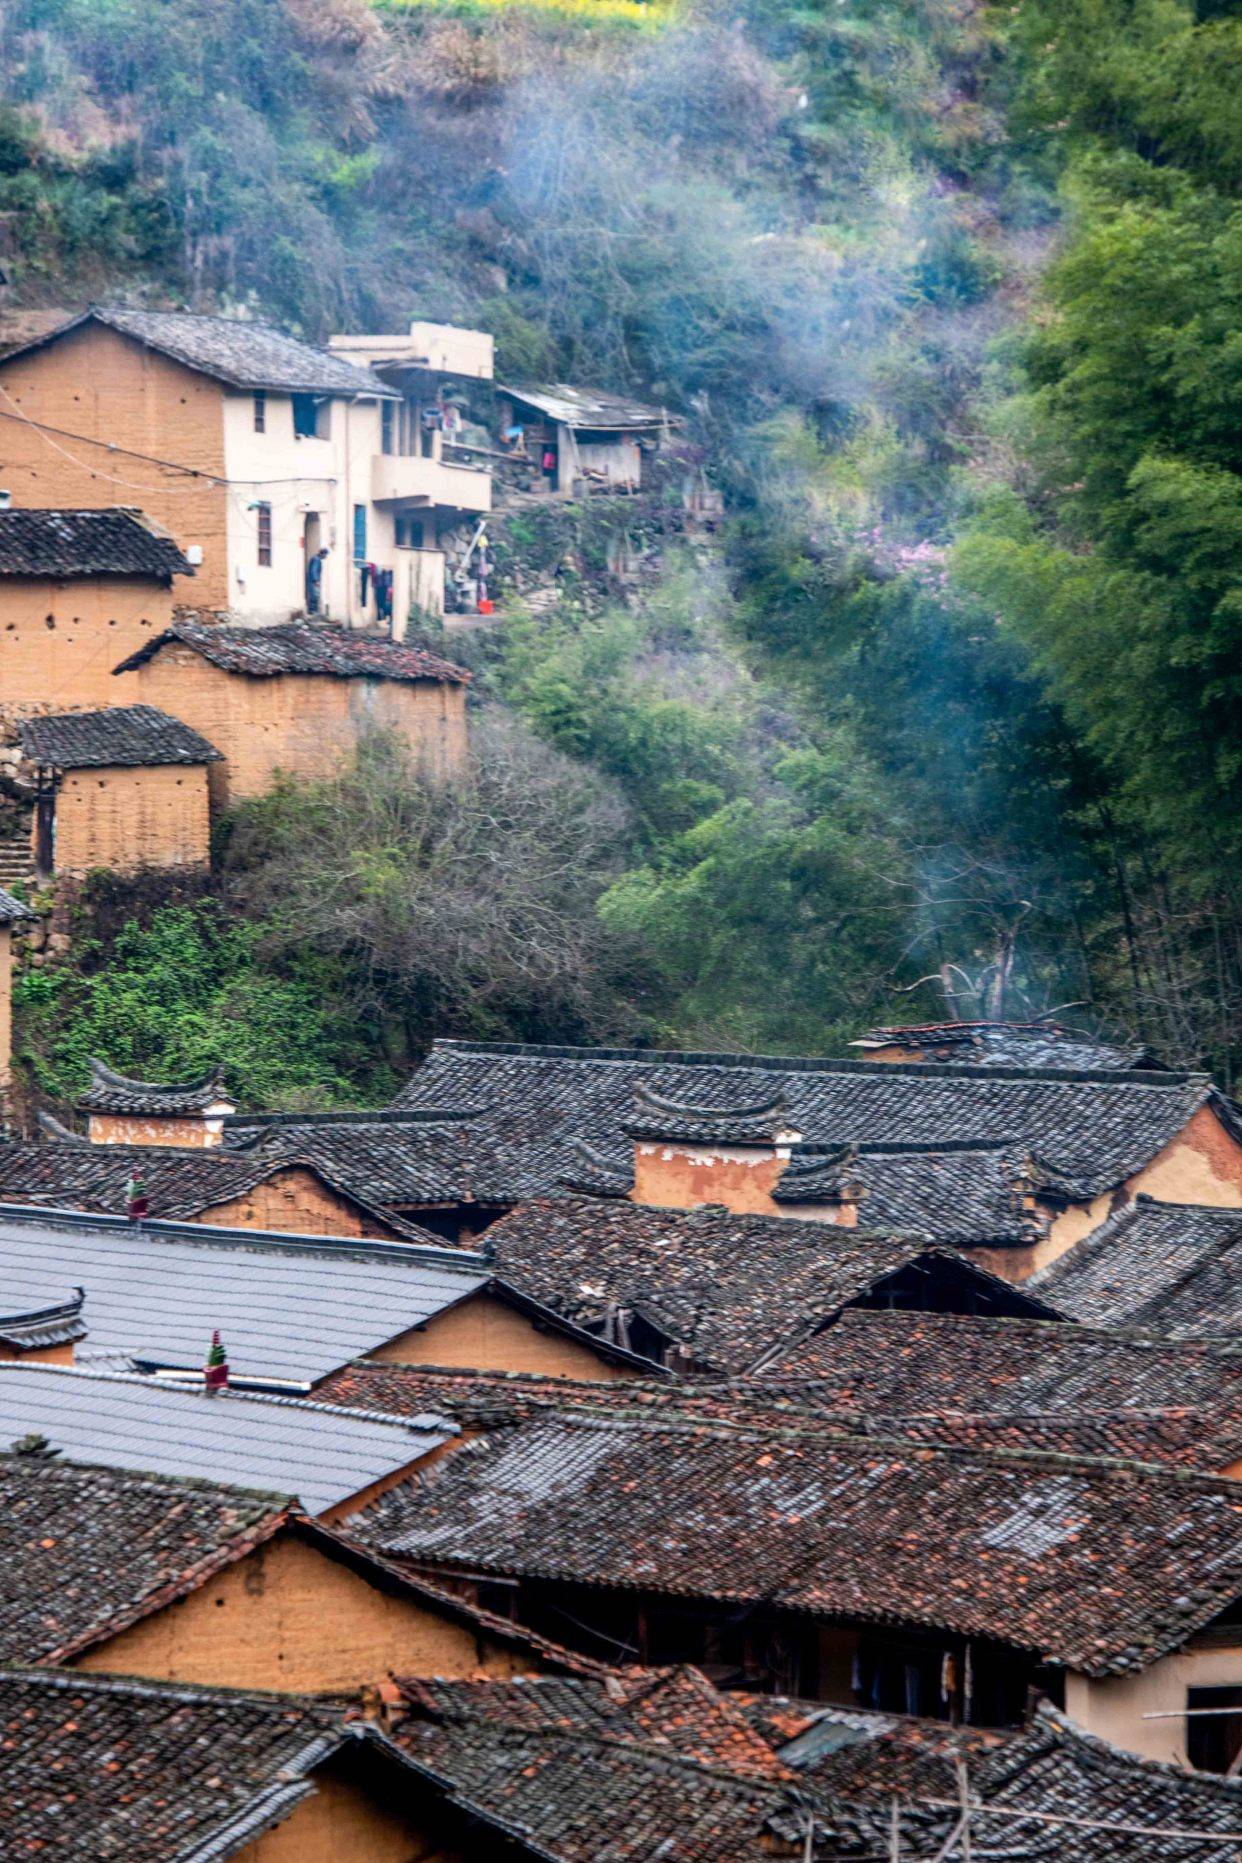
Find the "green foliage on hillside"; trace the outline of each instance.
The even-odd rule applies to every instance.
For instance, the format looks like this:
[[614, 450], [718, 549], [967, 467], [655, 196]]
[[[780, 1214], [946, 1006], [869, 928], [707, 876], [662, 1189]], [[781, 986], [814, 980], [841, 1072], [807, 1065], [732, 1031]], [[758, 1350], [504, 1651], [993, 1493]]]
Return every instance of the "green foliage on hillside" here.
[[[357, 775], [304, 810], [279, 797], [238, 824], [228, 882], [255, 939], [248, 961], [284, 988], [299, 937], [265, 871], [310, 906], [313, 876], [342, 862], [366, 908], [302, 940], [333, 971], [318, 1018], [329, 1075], [362, 1078], [332, 1018], [361, 1000], [387, 1064], [398, 1068], [436, 1025], [489, 1034], [608, 1033], [804, 1047], [833, 1043], [879, 1015], [1034, 1011], [1073, 1001], [1099, 1020], [1132, 1024], [1172, 1055], [1231, 1066], [1242, 1032], [1242, 908], [1233, 874], [1239, 810], [1237, 372], [1239, 134], [1231, 84], [1240, 27], [1231, 10], [1182, 0], [1035, 0], [998, 13], [967, 0], [879, 0], [815, 9], [762, 0], [670, 9], [640, 32], [595, 6], [390, 5], [318, 0], [11, 0], [1, 19], [0, 209], [21, 212], [9, 265], [19, 297], [41, 302], [101, 281], [126, 294], [268, 313], [312, 335], [430, 316], [494, 329], [500, 372], [631, 388], [685, 416], [685, 466], [704, 463], [729, 499], [724, 533], [681, 550], [660, 513], [632, 514], [637, 580], [617, 583], [608, 517], [521, 513], [498, 537], [499, 567], [543, 573], [557, 600], [470, 648], [481, 689], [609, 801], [611, 825], [557, 920], [556, 950], [577, 949], [580, 977], [508, 969], [503, 845], [435, 811], [379, 782], [380, 817], [366, 819]], [[464, 968], [421, 966], [405, 940], [459, 835], [501, 902]], [[488, 883], [461, 893], [480, 914]]]

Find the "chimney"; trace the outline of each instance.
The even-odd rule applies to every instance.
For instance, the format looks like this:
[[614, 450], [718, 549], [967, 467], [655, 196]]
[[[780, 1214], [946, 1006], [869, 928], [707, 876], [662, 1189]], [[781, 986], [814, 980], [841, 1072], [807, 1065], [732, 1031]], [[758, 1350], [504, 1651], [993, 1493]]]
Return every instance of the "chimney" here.
[[219, 1329], [214, 1329], [212, 1337], [212, 1342], [204, 1365], [204, 1390], [206, 1395], [214, 1396], [227, 1389], [229, 1373], [228, 1365]]

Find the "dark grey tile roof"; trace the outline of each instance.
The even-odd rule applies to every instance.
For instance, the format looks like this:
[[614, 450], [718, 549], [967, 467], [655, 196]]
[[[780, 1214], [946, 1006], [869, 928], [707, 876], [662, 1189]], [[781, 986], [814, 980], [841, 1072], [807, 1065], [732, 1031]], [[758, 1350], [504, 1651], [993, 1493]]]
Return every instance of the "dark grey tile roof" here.
[[353, 1740], [342, 1713], [294, 1697], [248, 1695], [240, 1691], [35, 1670], [0, 1672], [0, 1797], [5, 1805], [4, 1855], [11, 1860], [58, 1855], [120, 1863], [177, 1863], [194, 1855], [232, 1856], [247, 1839], [236, 1827], [254, 1817], [259, 1830], [281, 1821], [311, 1790], [312, 1769]]
[[148, 704], [125, 707], [44, 716], [18, 721], [18, 733], [23, 752], [30, 761], [64, 770], [94, 767], [131, 767], [205, 763], [220, 760], [222, 754], [195, 730]]
[[415, 1484], [400, 1484], [353, 1524], [384, 1553], [435, 1566], [772, 1607], [836, 1619], [910, 1624], [999, 1641], [1095, 1677], [1145, 1668], [1225, 1611], [1242, 1592], [1242, 1522], [1237, 1483], [1184, 1471], [1018, 1452], [950, 1450], [888, 1438], [850, 1436], [804, 1420], [781, 1427], [665, 1415], [637, 1420], [629, 1410], [612, 1417], [586, 1412], [534, 1418], [464, 1445]]
[[263, 323], [176, 311], [152, 311], [119, 306], [92, 306], [89, 310], [8, 351], [5, 361], [43, 347], [91, 321], [130, 337], [196, 370], [236, 388], [335, 395], [391, 396], [392, 391], [372, 372], [348, 363], [332, 352], [312, 346]]
[[23, 902], [0, 887], [0, 925], [7, 925], [30, 919], [36, 916]]
[[934, 1147], [954, 1143], [1007, 1147], [1011, 1158], [1033, 1156], [1070, 1197], [1091, 1197], [1131, 1177], [1177, 1136], [1194, 1112], [1209, 1102], [1227, 1122], [1235, 1117], [1206, 1076], [1171, 1072], [1090, 1072], [677, 1053], [642, 1050], [573, 1049], [440, 1041], [394, 1104], [420, 1107], [486, 1105], [493, 1109], [471, 1127], [486, 1136], [504, 1169], [510, 1198], [554, 1190], [574, 1164], [574, 1141], [583, 1140], [620, 1169], [628, 1168], [631, 1148], [624, 1132], [640, 1083], [664, 1097], [699, 1106], [752, 1105], [781, 1091], [807, 1148], [846, 1147], [889, 1150], [914, 1144]]
[[464, 1251], [426, 1249], [403, 1243], [376, 1243], [345, 1238], [276, 1236], [261, 1232], [158, 1223], [131, 1226], [119, 1218], [0, 1208], [0, 1280], [10, 1312], [53, 1303], [72, 1285], [86, 1288], [90, 1353], [122, 1354], [148, 1365], [200, 1371], [213, 1327], [222, 1330], [235, 1378], [306, 1386], [489, 1284], [490, 1269]]
[[1032, 1288], [1083, 1324], [1147, 1329], [1174, 1334], [1218, 1333], [1242, 1328], [1242, 1210], [1160, 1202], [1141, 1195], [1033, 1278]]
[[0, 1362], [0, 1445], [40, 1436], [72, 1462], [293, 1494], [312, 1515], [334, 1508], [378, 1481], [390, 1477], [453, 1437], [456, 1427], [431, 1415], [403, 1421], [302, 1401], [228, 1391], [208, 1399], [199, 1388], [182, 1388], [154, 1378], [55, 1366]]
[[290, 623], [258, 629], [178, 620], [113, 669], [117, 674], [140, 668], [167, 644], [178, 642], [192, 648], [212, 664], [228, 672], [263, 678], [291, 674], [394, 680], [407, 683], [428, 680], [458, 684], [469, 683], [470, 672], [422, 648], [328, 624]]
[[520, 386], [496, 385], [497, 394], [521, 403], [572, 429], [585, 430], [649, 432], [684, 425], [681, 417], [649, 405], [594, 389], [585, 389], [562, 383]]
[[[189, 1221], [248, 1193], [288, 1171], [307, 1170], [331, 1191], [352, 1204], [376, 1238], [397, 1237], [436, 1248], [441, 1244], [431, 1232], [374, 1205], [325, 1163], [287, 1148], [275, 1154], [227, 1151], [218, 1147], [93, 1144], [61, 1129], [52, 1138], [38, 1142], [0, 1141], [0, 1202], [28, 1203], [122, 1215], [128, 1211], [130, 1180], [141, 1180], [152, 1218]], [[137, 1109], [154, 1114], [176, 1110], [156, 1104]]]
[[453, 1117], [431, 1120], [402, 1113], [392, 1116], [380, 1112], [334, 1119], [308, 1120], [238, 1116], [226, 1123], [226, 1144], [271, 1158], [292, 1153], [314, 1161], [323, 1172], [375, 1205], [402, 1207], [472, 1200], [485, 1203], [513, 1201], [512, 1170], [502, 1145], [488, 1124], [464, 1123]]
[[167, 584], [174, 575], [192, 575], [194, 571], [172, 538], [136, 511], [108, 508], [95, 510], [7, 509], [0, 512], [0, 575], [57, 579], [114, 575], [151, 578]]
[[1131, 1069], [1151, 1062], [1150, 1050], [1140, 1044], [1118, 1045], [1049, 1021], [1029, 1023], [971, 1021], [934, 1024], [876, 1027], [850, 1045], [863, 1049], [898, 1047], [916, 1057], [931, 1062], [946, 1061], [1013, 1066], [1092, 1069]]
[[498, 1275], [583, 1325], [615, 1323], [621, 1313], [635, 1314], [690, 1353], [697, 1370], [739, 1374], [828, 1320], [851, 1302], [876, 1295], [907, 1269], [932, 1297], [1018, 1312], [1029, 1297], [949, 1251], [933, 1248], [926, 1239], [880, 1237], [856, 1229], [706, 1208], [684, 1211], [566, 1196], [525, 1202], [489, 1228], [486, 1241]]
[[599, 1682], [533, 1677], [506, 1682], [403, 1682], [408, 1715], [393, 1731], [397, 1743], [463, 1801], [529, 1841], [532, 1854], [559, 1863], [600, 1863], [606, 1858], [641, 1863], [752, 1863], [772, 1854], [768, 1837], [773, 1821], [797, 1817], [793, 1774], [732, 1703], [694, 1670], [681, 1668], [658, 1672], [628, 1671]]
[[78, 1100], [79, 1108], [120, 1113], [177, 1115], [204, 1111], [213, 1106], [232, 1105], [231, 1097], [225, 1086], [223, 1067], [217, 1064], [192, 1081], [166, 1083], [141, 1080], [120, 1073], [95, 1058], [90, 1058], [91, 1084]]
[[842, 1863], [889, 1854], [892, 1798], [901, 1802], [899, 1833], [903, 1853], [929, 1858], [951, 1841], [958, 1814], [944, 1805], [959, 1798], [958, 1762], [964, 1759], [973, 1803], [972, 1834], [978, 1852], [1016, 1863], [1143, 1863], [1155, 1856], [1179, 1863], [1234, 1863], [1242, 1824], [1242, 1784], [1137, 1757], [1083, 1731], [1045, 1702], [1021, 1732], [997, 1737], [898, 1716], [829, 1708], [816, 1711], [807, 1732], [777, 1749], [814, 1801], [828, 1855]]
[[999, 1413], [1056, 1411], [1084, 1413], [1226, 1405], [1242, 1414], [1242, 1339], [1169, 1340], [1156, 1334], [1014, 1318], [935, 1313], [850, 1311], [829, 1331], [800, 1343], [764, 1368], [764, 1381], [804, 1385], [817, 1402], [868, 1411]]
[[791, 1127], [789, 1108], [783, 1093], [778, 1092], [752, 1104], [724, 1105], [696, 1104], [659, 1094], [641, 1080], [635, 1090], [633, 1108], [623, 1128], [628, 1137], [706, 1144], [769, 1147]]
[[[50, 1305], [0, 1315], [0, 1344], [17, 1354], [77, 1343], [87, 1336], [87, 1328], [83, 1320], [84, 1292], [78, 1287], [70, 1297]], [[0, 1279], [0, 1301], [3, 1300], [3, 1283]]]

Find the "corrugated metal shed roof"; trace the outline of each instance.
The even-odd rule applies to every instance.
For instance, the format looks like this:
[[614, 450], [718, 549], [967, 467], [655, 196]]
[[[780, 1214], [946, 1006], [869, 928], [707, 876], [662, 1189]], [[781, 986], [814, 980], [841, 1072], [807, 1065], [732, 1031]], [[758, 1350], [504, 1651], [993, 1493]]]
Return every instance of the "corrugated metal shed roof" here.
[[190, 1370], [201, 1369], [213, 1327], [222, 1330], [234, 1377], [307, 1386], [485, 1286], [491, 1277], [478, 1258], [464, 1254], [457, 1266], [443, 1253], [398, 1243], [380, 1244], [338, 1238], [280, 1237], [261, 1232], [217, 1230], [199, 1224], [130, 1226], [116, 1218], [0, 1209], [0, 1306], [18, 1312], [62, 1301], [67, 1285], [86, 1288], [90, 1352], [123, 1353], [147, 1365]]
[[648, 431], [684, 425], [682, 419], [662, 409], [593, 389], [582, 389], [562, 382], [527, 386], [497, 386], [497, 393], [545, 414], [555, 422], [577, 430], [617, 431], [621, 430]]
[[37, 1434], [74, 1462], [295, 1494], [310, 1514], [318, 1515], [401, 1470], [455, 1435], [455, 1425], [430, 1415], [405, 1422], [291, 1399], [226, 1392], [209, 1398], [198, 1388], [179, 1387], [153, 1378], [76, 1368], [0, 1363], [0, 1443], [9, 1444]]

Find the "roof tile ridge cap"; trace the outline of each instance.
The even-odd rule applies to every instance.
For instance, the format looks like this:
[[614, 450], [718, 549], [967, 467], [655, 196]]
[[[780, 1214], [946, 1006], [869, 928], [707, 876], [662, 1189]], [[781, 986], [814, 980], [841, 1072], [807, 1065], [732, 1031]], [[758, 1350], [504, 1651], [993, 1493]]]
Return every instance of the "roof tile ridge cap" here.
[[710, 1105], [705, 1103], [686, 1101], [656, 1092], [644, 1079], [635, 1083], [634, 1096], [636, 1102], [663, 1112], [724, 1120], [754, 1117], [765, 1113], [788, 1112], [788, 1101], [782, 1084], [766, 1098], [735, 1105]]
[[149, 1697], [153, 1699], [257, 1707], [283, 1717], [292, 1713], [335, 1720], [345, 1712], [312, 1695], [218, 1683], [197, 1683], [117, 1673], [58, 1669], [28, 1664], [0, 1664], [0, 1684], [11, 1681], [29, 1683], [58, 1692]]
[[[1235, 1793], [1242, 1793], [1242, 1777], [1195, 1771], [1177, 1762], [1164, 1761], [1130, 1752], [1073, 1721], [1045, 1698], [1040, 1700], [1033, 1718], [1024, 1733], [1040, 1727], [1049, 1732], [1061, 1747], [1085, 1748], [1102, 1762], [1129, 1770], [1135, 1767], [1165, 1780], [1174, 1779], [1180, 1784], [1213, 1797], [1223, 1785]], [[995, 1749], [995, 1758], [1001, 1761], [1010, 1749], [1003, 1745]]]
[[[799, 1776], [790, 1769], [782, 1767], [785, 1777], [766, 1777], [750, 1772], [735, 1772], [720, 1763], [703, 1760], [679, 1750], [676, 1746], [613, 1731], [610, 1722], [562, 1724], [551, 1722], [530, 1725], [515, 1721], [485, 1721], [479, 1716], [461, 1717], [471, 1725], [485, 1727], [489, 1736], [505, 1744], [525, 1747], [542, 1742], [628, 1753], [649, 1769], [694, 1774], [729, 1785], [739, 1793], [784, 1801]], [[782, 1766], [776, 1751], [762, 1743], [777, 1765]]]
[[758, 1054], [745, 1052], [573, 1046], [558, 1044], [488, 1042], [456, 1037], [435, 1037], [431, 1052], [488, 1054], [503, 1056], [606, 1062], [634, 1062], [648, 1065], [711, 1066], [769, 1071], [846, 1073], [877, 1080], [892, 1079], [907, 1075], [930, 1078], [1018, 1079], [1092, 1085], [1131, 1085], [1161, 1092], [1196, 1081], [1211, 1083], [1209, 1074], [1170, 1069], [1159, 1073], [1138, 1069], [1058, 1069], [1045, 1067], [950, 1063], [884, 1063], [846, 1057]]
[[802, 1413], [804, 1420], [794, 1419], [777, 1424], [762, 1419], [752, 1422], [691, 1413], [680, 1415], [663, 1407], [658, 1414], [631, 1413], [602, 1417], [598, 1412], [580, 1411], [571, 1405], [529, 1423], [533, 1430], [557, 1425], [610, 1430], [620, 1434], [706, 1435], [722, 1439], [801, 1440], [806, 1438], [852, 1450], [901, 1449], [926, 1459], [967, 1460], [1071, 1468], [1107, 1474], [1133, 1473], [1236, 1497], [1242, 1492], [1240, 1481], [1222, 1475], [1127, 1457], [1095, 1456], [1088, 1453], [954, 1444], [937, 1444], [898, 1435], [854, 1434], [833, 1428], [832, 1419], [837, 1413], [863, 1420], [874, 1414], [863, 1411]]

